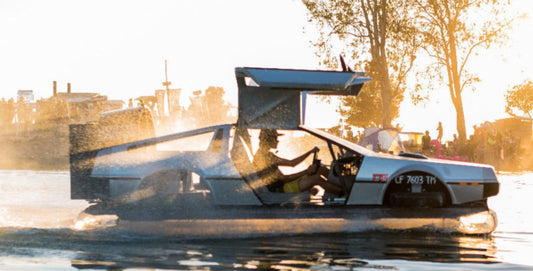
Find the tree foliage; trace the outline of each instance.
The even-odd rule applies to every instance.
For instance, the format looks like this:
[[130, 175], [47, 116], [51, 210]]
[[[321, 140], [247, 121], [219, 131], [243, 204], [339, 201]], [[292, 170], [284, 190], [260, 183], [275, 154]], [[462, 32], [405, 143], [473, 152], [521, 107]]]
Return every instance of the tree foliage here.
[[219, 124], [228, 122], [230, 118], [230, 113], [231, 105], [222, 97], [226, 94], [222, 87], [216, 87], [210, 86], [205, 90], [204, 103], [204, 109], [208, 119], [214, 124]]
[[[363, 88], [357, 96], [348, 96], [342, 99], [340, 107], [338, 111], [345, 119], [346, 123], [358, 127], [373, 127], [381, 125], [383, 109], [382, 111], [381, 93], [379, 90], [379, 83], [375, 81], [366, 82]], [[390, 112], [391, 118], [394, 119], [398, 117], [399, 113], [399, 105], [403, 98], [403, 94], [398, 94], [392, 101], [393, 105]], [[367, 68], [368, 75], [372, 76], [373, 72]]]
[[225, 94], [224, 88], [211, 86], [205, 90], [204, 95], [201, 95], [201, 91], [199, 91], [192, 97], [190, 97], [191, 103], [184, 115], [193, 122], [195, 126], [200, 127], [208, 125], [213, 125], [231, 122], [234, 121], [231, 112], [232, 107], [223, 97]]
[[516, 116], [515, 111], [521, 111], [527, 116], [531, 118], [532, 116], [531, 114], [533, 110], [533, 82], [530, 80], [526, 80], [521, 84], [514, 86], [512, 89], [508, 90], [505, 96], [506, 102], [506, 112], [512, 116]]
[[[416, 37], [409, 6], [410, 1], [391, 0], [302, 0], [309, 12], [309, 21], [316, 24], [321, 33], [314, 45], [323, 64], [331, 68], [336, 67], [336, 59], [339, 52], [356, 61], [355, 66], [359, 68], [366, 67], [366, 71], [373, 79], [375, 83], [372, 87], [365, 88], [363, 92], [379, 90], [379, 94], [370, 93], [357, 99], [349, 98], [344, 103], [350, 110], [345, 109], [340, 111], [348, 120], [350, 124], [360, 127], [365, 127], [369, 123], [361, 122], [362, 118], [353, 115], [367, 107], [366, 113], [377, 113], [376, 101], [362, 100], [366, 98], [377, 99], [381, 104], [381, 114], [379, 123], [384, 127], [391, 127], [391, 122], [397, 115], [399, 103], [403, 98], [406, 82], [406, 78], [413, 65], [416, 48]], [[356, 108], [350, 104], [364, 105], [364, 108]]]
[[[473, 87], [473, 84], [479, 81], [478, 77], [468, 71], [468, 62], [472, 55], [481, 47], [487, 48], [496, 42], [502, 41], [505, 37], [504, 32], [509, 25], [509, 21], [503, 14], [508, 1], [486, 0], [415, 0], [417, 11], [417, 17], [418, 27], [422, 42], [422, 47], [433, 60], [427, 70], [438, 78], [447, 83], [451, 99], [455, 108], [457, 121], [457, 131], [460, 139], [463, 143], [466, 139], [466, 131], [464, 111], [462, 97], [462, 93], [465, 88]], [[440, 77], [438, 71], [443, 71], [444, 77]], [[435, 79], [426, 77], [425, 79]]]

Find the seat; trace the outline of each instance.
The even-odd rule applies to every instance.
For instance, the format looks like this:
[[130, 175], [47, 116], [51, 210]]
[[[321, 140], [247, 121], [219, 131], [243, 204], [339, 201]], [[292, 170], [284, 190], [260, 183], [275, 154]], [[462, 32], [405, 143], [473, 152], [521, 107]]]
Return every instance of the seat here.
[[248, 145], [242, 137], [237, 135], [231, 152], [231, 157], [237, 169], [244, 179], [250, 186], [258, 197], [263, 203], [268, 205], [281, 204], [297, 204], [305, 202], [310, 202], [310, 195], [308, 192], [294, 193], [287, 193], [271, 192], [264, 184], [259, 176], [257, 175], [252, 163], [253, 159], [253, 154]]

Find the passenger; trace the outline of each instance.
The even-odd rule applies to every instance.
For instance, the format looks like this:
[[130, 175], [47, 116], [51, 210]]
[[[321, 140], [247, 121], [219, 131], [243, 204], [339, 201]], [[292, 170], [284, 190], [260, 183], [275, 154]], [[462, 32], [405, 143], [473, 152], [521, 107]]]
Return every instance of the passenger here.
[[291, 160], [281, 158], [275, 155], [272, 150], [277, 148], [279, 143], [278, 136], [280, 135], [275, 129], [265, 129], [260, 132], [259, 140], [260, 138], [259, 148], [254, 156], [253, 163], [255, 169], [258, 175], [263, 181], [270, 191], [275, 192], [296, 193], [310, 190], [313, 186], [318, 185], [322, 187], [326, 192], [337, 195], [342, 195], [342, 187], [327, 181], [327, 176], [329, 171], [326, 167], [314, 165], [310, 165], [306, 170], [288, 175], [283, 174], [280, 170], [278, 166], [296, 166], [305, 160], [310, 155], [319, 151], [317, 147]]

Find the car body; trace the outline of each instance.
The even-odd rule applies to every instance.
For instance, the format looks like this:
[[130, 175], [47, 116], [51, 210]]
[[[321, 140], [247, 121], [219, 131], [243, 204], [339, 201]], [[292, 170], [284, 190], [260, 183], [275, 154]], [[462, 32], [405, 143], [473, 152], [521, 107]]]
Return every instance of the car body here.
[[[179, 217], [196, 218], [199, 214], [182, 211], [198, 208], [207, 210], [199, 216], [219, 216], [228, 209], [243, 208], [238, 214], [255, 217], [258, 212], [275, 216], [304, 218], [325, 213], [329, 216], [344, 217], [356, 207], [373, 208], [382, 206], [387, 208], [408, 207], [434, 209], [453, 207], [481, 206], [487, 208], [486, 199], [498, 193], [499, 185], [494, 169], [487, 165], [432, 159], [420, 155], [404, 153], [397, 155], [376, 152], [323, 131], [305, 126], [306, 95], [357, 95], [366, 79], [361, 73], [329, 71], [250, 68], [236, 68], [236, 75], [239, 88], [239, 118], [237, 123], [207, 127], [158, 137], [150, 137], [138, 140], [130, 136], [128, 142], [119, 144], [109, 137], [109, 131], [120, 137], [116, 125], [126, 131], [132, 131], [131, 123], [142, 123], [140, 118], [133, 121], [113, 122], [114, 128], [109, 130], [109, 124], [94, 123], [71, 126], [71, 197], [108, 204], [124, 204], [152, 199], [165, 200], [175, 206], [189, 206], [180, 209]], [[287, 151], [284, 155], [296, 156], [316, 146], [320, 149], [317, 159], [330, 168], [328, 180], [341, 186], [345, 192], [343, 197], [321, 193], [282, 193], [269, 191], [252, 168], [252, 157], [257, 145], [257, 135], [261, 129], [277, 129], [282, 132], [280, 152]], [[126, 113], [122, 112], [109, 113], [108, 119]], [[298, 213], [287, 211], [288, 206], [296, 206]], [[301, 210], [309, 206], [307, 216]], [[132, 111], [143, 112], [141, 108], [126, 110]], [[145, 113], [144, 121], [150, 122]]]

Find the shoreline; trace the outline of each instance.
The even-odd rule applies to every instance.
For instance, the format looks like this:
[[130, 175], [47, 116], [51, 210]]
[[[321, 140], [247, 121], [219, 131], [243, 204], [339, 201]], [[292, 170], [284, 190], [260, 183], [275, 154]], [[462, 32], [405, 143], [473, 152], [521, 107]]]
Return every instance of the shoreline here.
[[0, 159], [0, 169], [15, 169], [38, 170], [69, 170], [69, 139], [68, 126], [65, 124], [34, 125], [25, 131], [23, 128], [15, 124], [9, 125], [2, 125], [0, 133], [0, 146], [2, 146], [4, 159]]
[[[0, 146], [2, 146], [4, 159], [0, 159], [0, 169], [7, 170], [41, 170], [68, 171], [70, 167], [69, 160], [69, 128], [67, 124], [61, 123], [49, 123], [47, 124], [32, 124], [30, 128], [25, 131], [21, 126], [14, 124], [4, 125], [0, 126]], [[524, 172], [531, 171], [531, 168], [524, 168], [513, 170], [505, 166], [500, 167], [491, 164], [497, 171], [510, 172]]]

